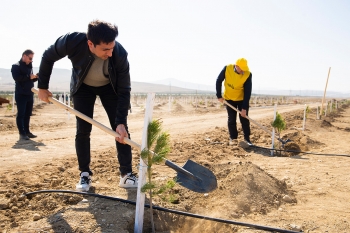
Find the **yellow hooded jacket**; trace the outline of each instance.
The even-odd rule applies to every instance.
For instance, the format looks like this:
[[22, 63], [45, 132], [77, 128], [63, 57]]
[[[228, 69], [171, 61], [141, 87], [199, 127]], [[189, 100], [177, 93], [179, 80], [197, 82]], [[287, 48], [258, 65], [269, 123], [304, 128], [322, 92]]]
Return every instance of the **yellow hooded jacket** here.
[[234, 64], [231, 64], [226, 66], [225, 77], [224, 86], [225, 88], [223, 97], [227, 100], [238, 101], [242, 101], [244, 98], [244, 84], [250, 75], [250, 71], [246, 71], [245, 70], [243, 74], [237, 74], [234, 70]]

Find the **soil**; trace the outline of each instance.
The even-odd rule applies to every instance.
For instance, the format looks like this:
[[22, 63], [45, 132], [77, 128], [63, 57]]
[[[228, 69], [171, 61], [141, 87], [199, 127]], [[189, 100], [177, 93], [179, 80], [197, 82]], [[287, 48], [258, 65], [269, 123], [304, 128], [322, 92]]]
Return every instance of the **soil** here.
[[[339, 108], [316, 121], [316, 108], [321, 102], [308, 103], [309, 110], [303, 131], [304, 104], [296, 103], [278, 106], [278, 111], [286, 121], [287, 127], [280, 135], [283, 141], [292, 140], [282, 145], [276, 141], [274, 155], [271, 154], [271, 136], [255, 124], [251, 123], [251, 140], [256, 147], [243, 148], [241, 143], [229, 144], [227, 126], [227, 114], [225, 109], [216, 103], [194, 105], [188, 101], [174, 101], [170, 107], [166, 101], [156, 99], [153, 114], [153, 119], [162, 119], [163, 129], [169, 133], [171, 138], [171, 151], [168, 156], [169, 160], [181, 166], [191, 160], [213, 172], [217, 180], [217, 189], [208, 193], [196, 193], [178, 184], [170, 191], [172, 199], [167, 199], [168, 195], [155, 196], [152, 203], [156, 206], [229, 221], [221, 222], [195, 218], [157, 210], [153, 214], [156, 232], [265, 232], [256, 225], [293, 231], [314, 232], [350, 232], [350, 204], [349, 200], [350, 184], [349, 165], [350, 159], [349, 136], [350, 110], [348, 101], [343, 101]], [[36, 102], [31, 120], [31, 131], [39, 137], [28, 141], [19, 141], [15, 120], [15, 114], [5, 103], [0, 108], [0, 158], [1, 162], [0, 179], [0, 231], [5, 232], [134, 232], [135, 205], [91, 195], [96, 194], [136, 202], [137, 190], [118, 188], [119, 174], [114, 138], [94, 126], [91, 136], [93, 186], [87, 195], [60, 192], [27, 194], [34, 191], [61, 190], [74, 190], [79, 176], [74, 144], [75, 132], [75, 116], [51, 104]], [[133, 103], [132, 111], [129, 115], [128, 122], [132, 140], [140, 144], [144, 122], [144, 106]], [[250, 110], [249, 116], [271, 131], [270, 124], [273, 118], [273, 106], [253, 106]], [[176, 171], [163, 164], [154, 166], [152, 176], [159, 185], [177, 176]], [[95, 107], [94, 119], [108, 127], [108, 119], [102, 107], [98, 102]], [[149, 208], [145, 208], [143, 232], [151, 232]], [[133, 167], [137, 174], [140, 154], [137, 149], [133, 147]], [[239, 141], [243, 140], [242, 131], [239, 125]], [[149, 203], [148, 193], [145, 204]]]

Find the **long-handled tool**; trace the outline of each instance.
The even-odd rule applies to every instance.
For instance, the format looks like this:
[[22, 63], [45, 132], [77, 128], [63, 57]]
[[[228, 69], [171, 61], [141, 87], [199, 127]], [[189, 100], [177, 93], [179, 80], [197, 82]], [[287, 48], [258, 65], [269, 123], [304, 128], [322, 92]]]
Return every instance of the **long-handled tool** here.
[[[274, 136], [273, 133], [268, 130], [263, 126], [254, 120], [252, 119], [247, 115], [246, 116], [247, 119], [255, 124], [266, 132], [271, 135], [272, 138]], [[230, 107], [231, 108], [236, 111], [240, 114], [242, 113], [236, 108], [230, 104], [229, 104], [225, 99], [223, 103]], [[284, 140], [283, 140], [280, 138], [278, 138], [275, 136], [276, 139], [281, 142], [283, 146], [288, 142], [290, 141], [290, 139]]]
[[[215, 176], [212, 171], [190, 160], [185, 163], [183, 167], [181, 167], [172, 162], [168, 160], [165, 160], [165, 164], [177, 172], [177, 177], [176, 181], [181, 185], [195, 192], [206, 193], [215, 190], [217, 187], [217, 181]], [[114, 131], [100, 123], [85, 115], [65, 104], [60, 102], [52, 97], [48, 97], [49, 101], [64, 109], [95, 126], [109, 134], [115, 137], [121, 137], [118, 133]], [[124, 138], [125, 143], [136, 148], [141, 151], [141, 146], [135, 142], [127, 138]], [[37, 93], [39, 92], [36, 88], [32, 88], [32, 92]]]

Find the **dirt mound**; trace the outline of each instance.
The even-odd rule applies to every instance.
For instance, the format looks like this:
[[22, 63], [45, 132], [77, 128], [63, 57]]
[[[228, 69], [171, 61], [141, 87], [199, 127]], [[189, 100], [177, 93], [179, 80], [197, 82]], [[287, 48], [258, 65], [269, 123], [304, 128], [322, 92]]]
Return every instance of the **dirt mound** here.
[[326, 120], [322, 120], [321, 125], [321, 127], [332, 127], [333, 126], [330, 122]]
[[[221, 179], [219, 181], [226, 185], [221, 185], [215, 196], [221, 196], [225, 193], [230, 195], [222, 200], [209, 200], [209, 202], [216, 201], [219, 207], [226, 206], [225, 210], [220, 211], [229, 211], [234, 219], [235, 218], [249, 214], [256, 213], [265, 214], [271, 210], [279, 207], [282, 202], [286, 201], [290, 203], [296, 201], [291, 191], [287, 190], [287, 186], [284, 181], [280, 181], [275, 178], [256, 165], [250, 162], [240, 162], [237, 164], [226, 168], [223, 172], [218, 175]], [[230, 200], [228, 203], [224, 203], [228, 200]]]
[[[289, 139], [292, 142], [286, 143], [285, 148], [285, 150], [306, 151], [309, 151], [312, 147], [312, 149], [316, 149], [320, 148], [324, 144], [318, 141], [311, 138], [307, 135], [305, 134], [301, 131], [297, 131], [293, 131], [288, 133], [283, 136], [282, 139], [285, 140]], [[293, 156], [296, 153], [292, 153]]]
[[184, 111], [184, 109], [182, 105], [178, 103], [176, 103], [175, 106], [175, 110], [176, 112], [180, 112]]

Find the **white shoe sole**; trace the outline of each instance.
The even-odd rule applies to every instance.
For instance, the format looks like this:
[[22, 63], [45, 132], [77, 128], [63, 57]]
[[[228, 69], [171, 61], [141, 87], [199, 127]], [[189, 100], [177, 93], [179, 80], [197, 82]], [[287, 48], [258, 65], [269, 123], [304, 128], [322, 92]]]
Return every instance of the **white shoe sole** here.
[[85, 187], [84, 188], [80, 185], [76, 185], [76, 190], [81, 192], [85, 192], [89, 191], [90, 187], [91, 186]]

